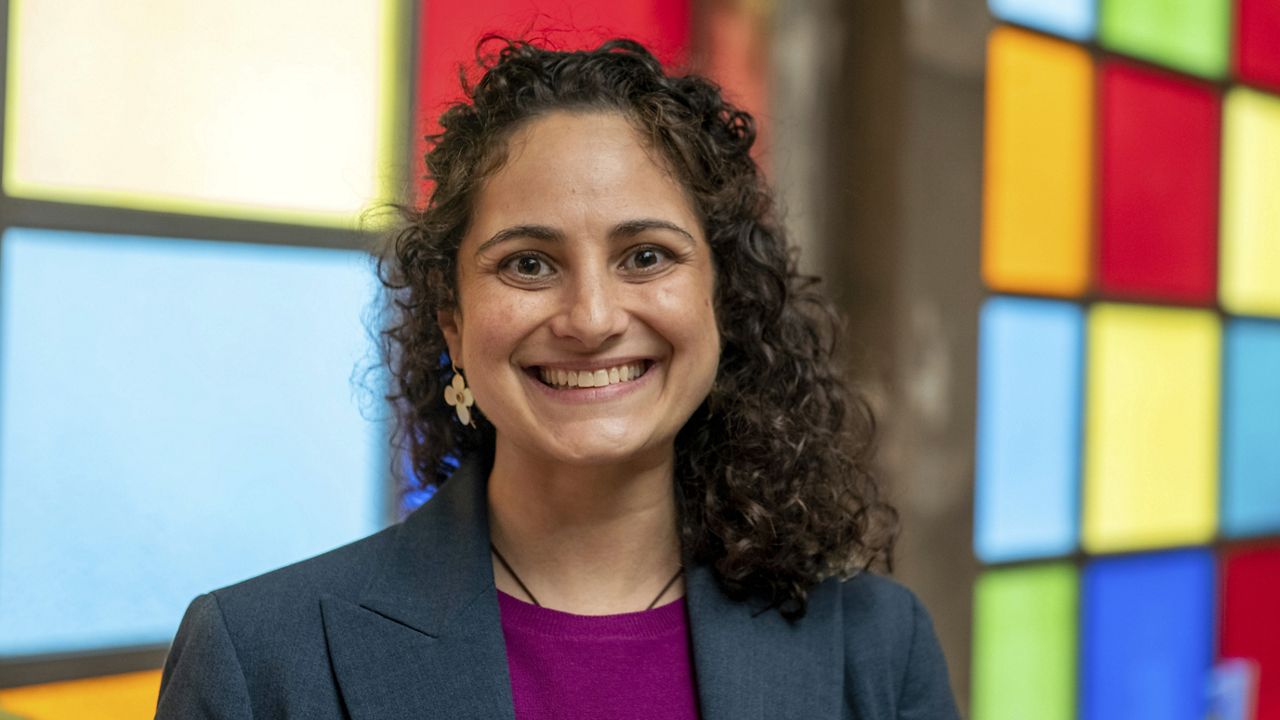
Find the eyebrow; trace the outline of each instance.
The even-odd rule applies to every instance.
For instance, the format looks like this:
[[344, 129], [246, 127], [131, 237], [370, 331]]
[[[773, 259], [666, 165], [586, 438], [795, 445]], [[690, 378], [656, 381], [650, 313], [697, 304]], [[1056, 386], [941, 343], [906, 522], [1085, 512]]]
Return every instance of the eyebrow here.
[[[491, 248], [504, 242], [517, 238], [528, 238], [541, 241], [560, 242], [565, 239], [564, 233], [554, 227], [535, 224], [522, 224], [504, 228], [496, 233], [479, 247], [475, 254], [479, 256]], [[672, 222], [655, 218], [640, 218], [620, 222], [609, 231], [609, 238], [629, 238], [650, 230], [667, 230], [682, 236], [690, 243], [694, 243], [695, 239], [687, 230]]]

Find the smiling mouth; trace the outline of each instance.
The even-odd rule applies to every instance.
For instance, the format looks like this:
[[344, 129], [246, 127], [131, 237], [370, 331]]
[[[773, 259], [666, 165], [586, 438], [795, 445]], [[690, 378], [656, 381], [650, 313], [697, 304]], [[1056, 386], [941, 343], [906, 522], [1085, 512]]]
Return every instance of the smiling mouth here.
[[649, 359], [615, 366], [585, 370], [569, 370], [536, 366], [527, 368], [527, 373], [547, 386], [557, 389], [592, 388], [625, 383], [633, 381], [644, 375], [654, 362]]

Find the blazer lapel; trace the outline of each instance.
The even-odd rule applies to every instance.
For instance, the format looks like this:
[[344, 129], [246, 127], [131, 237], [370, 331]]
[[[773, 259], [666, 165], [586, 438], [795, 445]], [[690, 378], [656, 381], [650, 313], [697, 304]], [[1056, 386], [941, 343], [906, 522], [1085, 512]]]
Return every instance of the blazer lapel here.
[[[321, 599], [324, 627], [337, 681], [352, 720], [370, 720], [405, 716], [515, 720], [509, 674], [489, 551], [486, 488], [488, 468], [466, 460], [432, 500], [398, 527], [390, 550], [357, 602], [329, 595]], [[807, 616], [796, 622], [785, 621], [776, 610], [763, 610], [759, 604], [733, 601], [723, 594], [709, 566], [694, 566], [685, 578], [693, 655], [702, 720], [748, 720], [840, 717], [843, 665], [839, 584], [827, 581], [811, 592]]]
[[839, 586], [833, 581], [824, 582], [810, 594], [807, 616], [795, 622], [788, 622], [775, 610], [765, 610], [762, 604], [732, 601], [721, 591], [709, 566], [692, 567], [687, 578], [687, 605], [690, 618], [692, 646], [702, 720], [737, 720], [837, 718], [841, 716], [843, 663], [842, 656], [843, 631], [839, 609]]
[[490, 718], [513, 720], [514, 715], [505, 647], [491, 568], [488, 540], [486, 485], [487, 469], [474, 462], [464, 462], [433, 499], [399, 526], [390, 551], [357, 602], [328, 595], [321, 602], [326, 636], [338, 684], [352, 720], [370, 720], [393, 717]]

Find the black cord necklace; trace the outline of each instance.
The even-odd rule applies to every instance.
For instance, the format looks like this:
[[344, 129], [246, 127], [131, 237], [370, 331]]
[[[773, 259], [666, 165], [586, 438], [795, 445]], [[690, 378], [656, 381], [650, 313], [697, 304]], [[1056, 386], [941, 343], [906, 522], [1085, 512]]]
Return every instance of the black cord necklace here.
[[[543, 607], [529, 589], [523, 582], [505, 558], [491, 542], [490, 545], [492, 551], [502, 565], [512, 577], [523, 591], [536, 606]], [[645, 610], [651, 610], [683, 573], [683, 567], [680, 567], [675, 574], [666, 584]]]

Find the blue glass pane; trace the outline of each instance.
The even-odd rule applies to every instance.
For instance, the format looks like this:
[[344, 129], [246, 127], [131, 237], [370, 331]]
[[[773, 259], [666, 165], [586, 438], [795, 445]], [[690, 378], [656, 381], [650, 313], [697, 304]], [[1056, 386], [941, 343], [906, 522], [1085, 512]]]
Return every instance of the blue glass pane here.
[[1067, 302], [997, 297], [984, 304], [980, 321], [975, 517], [975, 552], [985, 563], [1070, 553], [1077, 545], [1080, 445], [1083, 314], [1079, 306]]
[[1214, 618], [1214, 560], [1208, 551], [1193, 550], [1098, 560], [1085, 569], [1082, 617], [1081, 717], [1085, 720], [1203, 720], [1206, 714], [1213, 650]]
[[1086, 41], [1094, 36], [1096, 25], [1095, 0], [989, 0], [989, 8], [994, 15], [1003, 20], [1079, 41]]
[[1280, 532], [1280, 322], [1240, 319], [1229, 323], [1226, 334], [1223, 427], [1223, 490], [1221, 522], [1224, 534], [1232, 537]]
[[368, 352], [361, 315], [372, 298], [373, 278], [360, 252], [12, 229], [0, 241], [0, 637], [0, 655], [6, 656], [167, 642], [192, 596], [313, 554], [374, 531], [385, 522], [381, 428], [363, 417], [351, 373]]

